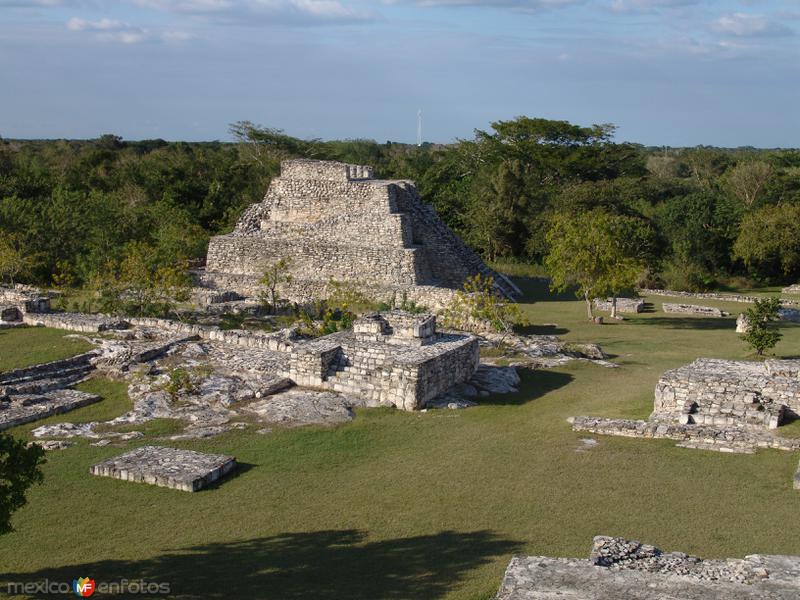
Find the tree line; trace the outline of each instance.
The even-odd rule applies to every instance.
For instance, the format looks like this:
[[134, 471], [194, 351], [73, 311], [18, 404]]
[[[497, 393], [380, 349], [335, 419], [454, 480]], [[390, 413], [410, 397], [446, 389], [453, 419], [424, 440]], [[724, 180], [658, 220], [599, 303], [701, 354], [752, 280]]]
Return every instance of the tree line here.
[[489, 130], [476, 130], [472, 138], [445, 145], [412, 145], [366, 140], [305, 140], [243, 121], [230, 126], [234, 142], [187, 143], [158, 140], [128, 141], [109, 134], [95, 140], [0, 140], [0, 278], [50, 285], [89, 286], [123, 277], [126, 272], [156, 273], [203, 257], [209, 236], [229, 231], [245, 207], [260, 200], [283, 159], [301, 157], [374, 165], [377, 177], [414, 179], [422, 196], [465, 241], [489, 262], [544, 264], [553, 251], [554, 231], [570, 231], [569, 223], [585, 219], [631, 237], [622, 250], [635, 252], [636, 263], [625, 263], [627, 271], [636, 266], [636, 284], [696, 290], [727, 284], [795, 281], [800, 275], [800, 154], [795, 150], [724, 149], [703, 147], [664, 150], [615, 141], [613, 125], [581, 126], [559, 121], [523, 117], [493, 123]]

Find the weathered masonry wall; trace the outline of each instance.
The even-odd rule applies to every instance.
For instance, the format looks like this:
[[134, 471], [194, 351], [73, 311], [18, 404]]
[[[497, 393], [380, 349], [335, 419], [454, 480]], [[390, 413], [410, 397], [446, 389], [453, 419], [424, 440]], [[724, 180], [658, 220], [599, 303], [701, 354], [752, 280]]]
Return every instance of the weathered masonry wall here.
[[[645, 303], [643, 299], [635, 298], [616, 298], [617, 308], [617, 312], [624, 313], [640, 313], [644, 308]], [[612, 311], [613, 298], [602, 299], [598, 298], [593, 300], [594, 308], [601, 311]]]
[[374, 180], [369, 167], [324, 161], [292, 160], [282, 162], [282, 176], [273, 180], [263, 202], [246, 210], [232, 234], [211, 238], [204, 279], [215, 288], [222, 290], [224, 281], [242, 294], [252, 294], [256, 279], [267, 263], [283, 258], [290, 259], [294, 283], [290, 291], [317, 291], [315, 284], [327, 283], [330, 279], [355, 282], [375, 288], [430, 286], [459, 289], [467, 277], [479, 273], [493, 278], [499, 291], [511, 297], [520, 292], [510, 281], [492, 271], [441, 221], [432, 208], [423, 204], [412, 183], [401, 181]]
[[370, 317], [362, 318], [354, 324], [354, 331], [335, 334], [297, 346], [291, 355], [288, 377], [301, 385], [361, 396], [371, 406], [386, 405], [408, 410], [418, 409], [453, 385], [469, 380], [477, 368], [479, 361], [479, 348], [477, 339], [472, 336], [435, 333], [435, 319], [430, 315], [412, 315], [396, 312], [380, 315], [378, 319], [386, 319], [391, 325], [384, 329]]
[[733, 426], [755, 426], [767, 428], [777, 428], [783, 420], [786, 410], [797, 415], [800, 407], [800, 361], [767, 361], [763, 363], [712, 359], [699, 359], [688, 365], [665, 372], [656, 386], [653, 419], [669, 420], [677, 423], [700, 424], [728, 427]]

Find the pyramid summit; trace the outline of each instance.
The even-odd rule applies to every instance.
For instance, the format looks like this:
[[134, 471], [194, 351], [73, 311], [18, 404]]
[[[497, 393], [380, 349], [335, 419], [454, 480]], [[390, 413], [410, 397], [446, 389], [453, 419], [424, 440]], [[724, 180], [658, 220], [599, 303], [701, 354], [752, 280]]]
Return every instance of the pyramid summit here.
[[507, 278], [494, 272], [445, 225], [432, 207], [423, 203], [414, 184], [410, 181], [374, 179], [372, 167], [337, 162], [297, 159], [282, 161], [280, 177], [273, 179], [262, 202], [250, 206], [243, 214], [232, 233], [214, 237], [210, 241], [205, 272], [199, 275], [204, 286], [249, 295], [256, 293], [259, 279], [266, 265], [284, 258], [289, 260], [292, 280], [283, 291], [283, 297], [298, 302], [327, 297], [331, 281], [354, 283], [376, 297], [385, 298], [394, 293], [430, 307], [444, 306], [468, 277], [478, 274], [492, 277], [498, 292], [510, 298], [520, 292]]

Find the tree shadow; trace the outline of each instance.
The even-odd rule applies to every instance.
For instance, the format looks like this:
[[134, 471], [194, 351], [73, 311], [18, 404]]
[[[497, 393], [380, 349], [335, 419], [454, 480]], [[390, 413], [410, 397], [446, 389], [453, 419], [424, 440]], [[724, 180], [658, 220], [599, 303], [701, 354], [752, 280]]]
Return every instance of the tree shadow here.
[[532, 324], [530, 325], [522, 326], [515, 329], [515, 333], [522, 335], [566, 335], [570, 330], [555, 324]]
[[657, 326], [670, 329], [686, 329], [709, 330], [726, 330], [735, 331], [735, 320], [729, 317], [719, 317], [715, 318], [711, 317], [654, 317], [646, 319], [639, 319], [632, 322], [636, 325], [653, 326]]
[[547, 369], [533, 369], [525, 367], [516, 367], [521, 380], [518, 386], [518, 392], [507, 394], [496, 394], [477, 400], [480, 405], [521, 405], [535, 400], [548, 393], [556, 390], [570, 383], [574, 378], [571, 374], [554, 371]]
[[541, 280], [519, 279], [515, 279], [514, 281], [523, 293], [521, 298], [517, 301], [524, 303], [530, 303], [544, 301], [550, 302], [565, 301], [575, 302], [578, 299], [572, 289], [565, 292], [554, 292], [550, 290], [549, 283]]
[[[520, 550], [520, 542], [501, 538], [491, 531], [462, 532], [446, 531], [431, 535], [367, 542], [366, 532], [351, 529], [289, 533], [237, 542], [214, 543], [168, 552], [154, 558], [136, 561], [106, 560], [42, 570], [36, 572], [6, 574], [6, 581], [31, 582], [44, 580], [69, 582], [79, 577], [92, 577], [98, 584], [142, 579], [148, 582], [170, 584], [170, 593], [144, 596], [186, 600], [239, 598], [273, 600], [309, 599], [322, 600], [357, 599], [372, 600], [411, 598], [440, 598], [448, 592], [472, 570], [499, 556], [508, 555]], [[143, 595], [114, 593], [112, 597], [143, 597]]]

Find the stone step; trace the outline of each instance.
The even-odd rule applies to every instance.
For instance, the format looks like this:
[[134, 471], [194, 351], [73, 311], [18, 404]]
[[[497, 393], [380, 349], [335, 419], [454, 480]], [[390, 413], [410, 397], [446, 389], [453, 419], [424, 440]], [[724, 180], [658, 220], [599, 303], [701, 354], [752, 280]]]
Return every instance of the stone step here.
[[96, 350], [88, 353], [66, 359], [20, 369], [0, 373], [0, 386], [12, 385], [27, 381], [46, 378], [53, 378], [63, 374], [69, 374], [72, 370], [87, 369], [92, 369], [91, 361], [97, 354]]
[[62, 389], [49, 392], [45, 395], [28, 394], [13, 397], [11, 402], [0, 402], [0, 431], [19, 425], [76, 409], [98, 401], [100, 397], [96, 395], [71, 389]]
[[20, 383], [5, 386], [5, 394], [12, 397], [21, 394], [42, 394], [54, 390], [61, 389], [72, 386], [85, 380], [89, 377], [92, 371], [91, 369], [76, 369], [69, 373], [55, 378], [29, 380]]

